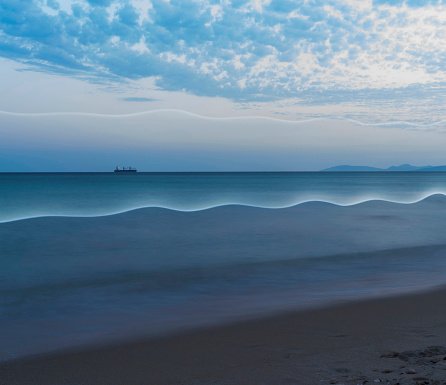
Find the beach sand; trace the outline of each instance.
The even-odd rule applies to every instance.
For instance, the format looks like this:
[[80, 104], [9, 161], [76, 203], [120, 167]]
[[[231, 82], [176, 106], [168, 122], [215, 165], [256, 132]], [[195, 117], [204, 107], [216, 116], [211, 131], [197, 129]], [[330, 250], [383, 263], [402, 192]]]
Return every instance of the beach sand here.
[[371, 383], [398, 384], [446, 384], [446, 287], [434, 291], [361, 301], [323, 308], [291, 313], [187, 332], [177, 335], [121, 342], [113, 345], [98, 346], [25, 358], [0, 364], [0, 384], [233, 384], [362, 384]]

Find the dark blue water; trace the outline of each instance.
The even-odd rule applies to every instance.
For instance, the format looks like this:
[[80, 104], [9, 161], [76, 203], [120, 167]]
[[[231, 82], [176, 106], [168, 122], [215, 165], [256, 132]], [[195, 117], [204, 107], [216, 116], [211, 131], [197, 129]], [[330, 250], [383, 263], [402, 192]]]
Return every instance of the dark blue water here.
[[446, 197], [446, 173], [287, 173], [155, 174], [117, 175], [111, 174], [0, 174], [0, 314], [0, 359], [8, 359], [34, 353], [133, 336], [150, 335], [282, 311], [359, 298], [423, 289], [443, 283], [446, 275]]
[[349, 205], [370, 200], [384, 200], [403, 203], [412, 203], [433, 194], [446, 194], [446, 173], [439, 172], [365, 173], [309, 173], [149, 173], [127, 174], [101, 173], [6, 173], [0, 174], [0, 222], [12, 221], [17, 219], [46, 216], [91, 216], [108, 215], [144, 207], [161, 207], [184, 211], [194, 211], [224, 205], [235, 204], [259, 207], [279, 208], [288, 207], [310, 201], [321, 201], [344, 205]]

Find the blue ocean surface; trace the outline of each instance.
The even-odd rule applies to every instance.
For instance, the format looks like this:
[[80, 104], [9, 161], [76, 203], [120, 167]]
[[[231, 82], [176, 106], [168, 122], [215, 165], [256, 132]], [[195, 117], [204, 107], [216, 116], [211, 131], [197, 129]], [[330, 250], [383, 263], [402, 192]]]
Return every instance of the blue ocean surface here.
[[144, 173], [117, 175], [112, 173], [0, 174], [0, 360], [70, 347], [164, 333], [341, 301], [425, 289], [445, 283], [446, 269], [446, 173], [405, 172], [404, 173]]
[[343, 205], [349, 205], [371, 200], [383, 200], [402, 203], [412, 203], [434, 194], [446, 194], [446, 172], [348, 172], [344, 173], [316, 172], [286, 172], [282, 173], [148, 173], [126, 174], [102, 173], [0, 173], [0, 222], [4, 222], [27, 218], [47, 216], [91, 216], [108, 215], [145, 207], [160, 207], [184, 211], [192, 211], [233, 204], [270, 208], [290, 207], [305, 202], [320, 201]]

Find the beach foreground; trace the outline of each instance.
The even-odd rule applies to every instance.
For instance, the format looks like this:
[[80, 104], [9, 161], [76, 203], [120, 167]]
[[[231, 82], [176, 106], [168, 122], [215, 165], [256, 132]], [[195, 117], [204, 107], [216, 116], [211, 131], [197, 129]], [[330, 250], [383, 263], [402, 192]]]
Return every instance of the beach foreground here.
[[444, 239], [446, 199], [444, 195], [433, 195], [425, 200], [412, 204], [372, 201], [346, 207], [320, 202], [311, 202], [283, 209], [269, 209], [236, 205], [217, 207], [202, 211], [184, 212], [152, 207], [109, 216], [75, 217], [40, 217], [1, 223], [0, 230], [0, 384], [270, 384], [371, 383], [382, 380], [391, 384], [434, 384], [446, 381], [445, 361], [446, 331], [446, 288], [437, 289], [446, 282], [446, 246]]
[[446, 384], [446, 287], [434, 291], [361, 301], [323, 308], [283, 314], [268, 318], [245, 321], [239, 323], [186, 332], [169, 336], [129, 341], [37, 356], [0, 363], [0, 383], [5, 384], [231, 384], [363, 384], [368, 383], [401, 384]]

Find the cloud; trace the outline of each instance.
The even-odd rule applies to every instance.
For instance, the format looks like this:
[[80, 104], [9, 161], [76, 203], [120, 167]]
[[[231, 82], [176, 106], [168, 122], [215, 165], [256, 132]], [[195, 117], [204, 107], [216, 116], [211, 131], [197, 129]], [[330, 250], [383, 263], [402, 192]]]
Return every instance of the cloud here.
[[446, 6], [439, 1], [331, 0], [308, 0], [299, 2], [279, 0], [227, 1], [218, 4], [211, 0], [153, 0], [149, 3], [133, 0], [3, 0], [0, 5], [0, 55], [29, 65], [46, 72], [69, 73], [98, 81], [108, 81], [153, 78], [157, 86], [165, 90], [190, 92], [197, 95], [225, 97], [238, 100], [275, 99], [307, 96], [319, 93], [338, 95], [343, 92], [350, 94], [367, 90], [393, 90], [416, 86], [445, 87], [446, 63]]
[[142, 97], [127, 97], [123, 98], [120, 98], [120, 100], [128, 102], [150, 102], [157, 101], [157, 99]]
[[440, 5], [442, 4], [442, 0], [375, 0], [373, 1], [374, 5], [380, 5], [384, 4], [392, 6], [401, 6], [406, 5], [406, 6], [418, 8], [419, 7], [425, 7], [431, 5]]

